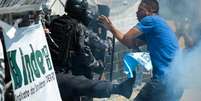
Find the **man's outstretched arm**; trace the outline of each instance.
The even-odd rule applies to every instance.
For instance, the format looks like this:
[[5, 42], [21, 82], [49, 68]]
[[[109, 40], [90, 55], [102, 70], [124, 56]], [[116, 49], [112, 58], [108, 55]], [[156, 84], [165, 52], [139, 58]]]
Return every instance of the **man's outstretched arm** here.
[[99, 19], [99, 21], [101, 21], [105, 27], [109, 30], [110, 30], [111, 33], [122, 43], [130, 48], [130, 47], [142, 45], [143, 43], [143, 42], [137, 39], [136, 38], [142, 34], [143, 34], [139, 29], [135, 27], [130, 29], [126, 34], [125, 32], [125, 34], [121, 32], [113, 26], [113, 25], [109, 18], [105, 16], [100, 16]]

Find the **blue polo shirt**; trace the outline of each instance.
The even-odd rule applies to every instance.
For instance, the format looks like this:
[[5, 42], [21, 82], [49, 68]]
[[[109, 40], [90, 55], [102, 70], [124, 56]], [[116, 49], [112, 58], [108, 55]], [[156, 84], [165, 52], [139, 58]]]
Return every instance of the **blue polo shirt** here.
[[146, 42], [148, 47], [148, 51], [150, 52], [150, 55], [153, 67], [153, 78], [160, 78], [164, 76], [165, 72], [169, 69], [169, 65], [170, 63], [173, 59], [177, 50], [179, 49], [177, 40], [176, 35], [167, 24], [164, 19], [157, 15], [153, 15], [155, 16], [147, 16], [142, 19], [135, 27], [139, 29], [139, 30], [144, 33], [138, 38]]

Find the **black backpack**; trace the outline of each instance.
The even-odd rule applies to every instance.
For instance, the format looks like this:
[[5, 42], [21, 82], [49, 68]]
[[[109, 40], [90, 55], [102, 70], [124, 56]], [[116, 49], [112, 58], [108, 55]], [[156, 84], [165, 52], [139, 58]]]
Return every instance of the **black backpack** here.
[[50, 25], [50, 30], [51, 34], [48, 36], [51, 36], [47, 39], [49, 45], [52, 58], [54, 66], [56, 71], [65, 69], [65, 71], [71, 70], [73, 75], [85, 75], [86, 77], [91, 78], [91, 71], [99, 70], [99, 68], [101, 72], [104, 69], [102, 63], [101, 65], [99, 60], [98, 62], [93, 55], [90, 47], [87, 43], [87, 39], [89, 39], [89, 33], [90, 33], [86, 27], [82, 24], [76, 20], [66, 15], [64, 15], [55, 19], [54, 19]]
[[50, 25], [50, 32], [52, 32], [48, 35], [49, 37], [47, 39], [49, 45], [52, 58], [54, 65], [58, 67], [59, 66], [68, 66], [68, 60], [70, 59], [70, 55], [77, 50], [79, 50], [81, 46], [80, 45], [80, 33], [78, 33], [77, 29], [78, 23], [77, 21], [73, 19], [66, 15], [63, 15], [53, 20]]

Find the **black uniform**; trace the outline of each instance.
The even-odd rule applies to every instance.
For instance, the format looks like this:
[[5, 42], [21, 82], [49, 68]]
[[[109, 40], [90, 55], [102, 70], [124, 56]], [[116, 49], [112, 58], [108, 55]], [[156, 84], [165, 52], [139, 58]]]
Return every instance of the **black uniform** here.
[[129, 98], [132, 92], [132, 85], [134, 81], [133, 79], [127, 80], [120, 84], [113, 84], [109, 81], [97, 80], [92, 80], [92, 72], [100, 73], [104, 70], [103, 66], [100, 62], [95, 59], [91, 51], [91, 46], [96, 46], [99, 48], [106, 48], [107, 46], [105, 43], [100, 41], [93, 32], [88, 30], [85, 26], [87, 23], [85, 14], [86, 12], [87, 4], [86, 0], [67, 0], [65, 10], [69, 15], [64, 15], [53, 20], [50, 26], [50, 31], [52, 33], [48, 35], [48, 42], [53, 62], [56, 73], [58, 84], [62, 100], [67, 101], [76, 101], [80, 99], [79, 96], [97, 97], [99, 98], [108, 97], [112, 94], [119, 94]]
[[112, 88], [112, 84], [109, 82], [105, 81], [101, 81], [89, 80], [92, 79], [92, 71], [101, 71], [103, 67], [102, 66], [94, 57], [89, 46], [87, 44], [87, 40], [86, 40], [89, 34], [85, 26], [78, 22], [74, 19], [66, 15], [64, 15], [54, 20], [53, 21], [51, 25], [50, 30], [52, 33], [49, 38], [48, 41], [53, 62], [57, 76], [57, 78], [62, 98], [65, 99], [70, 96], [83, 96], [104, 97], [109, 97], [111, 92], [110, 92]]

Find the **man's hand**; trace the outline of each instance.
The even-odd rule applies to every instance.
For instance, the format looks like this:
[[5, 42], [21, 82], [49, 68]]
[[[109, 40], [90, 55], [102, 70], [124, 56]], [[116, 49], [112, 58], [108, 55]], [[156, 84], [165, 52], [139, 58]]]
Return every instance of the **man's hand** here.
[[102, 15], [98, 17], [98, 21], [100, 21], [106, 29], [111, 30], [113, 26], [112, 23], [109, 18], [103, 15]]
[[121, 42], [125, 45], [129, 47], [130, 48], [131, 48], [134, 46], [138, 44], [135, 44], [135, 40], [133, 39], [136, 39], [139, 35], [144, 34], [136, 27], [132, 28], [126, 33], [125, 34], [120, 31], [114, 27], [112, 23], [108, 17], [104, 16], [99, 16], [98, 20], [102, 23], [104, 27], [105, 27], [109, 30], [110, 30], [113, 35]]

